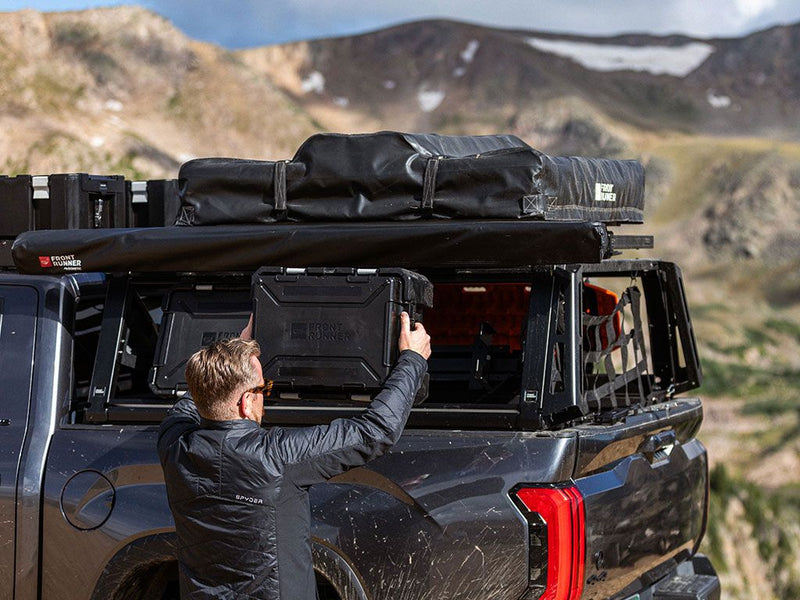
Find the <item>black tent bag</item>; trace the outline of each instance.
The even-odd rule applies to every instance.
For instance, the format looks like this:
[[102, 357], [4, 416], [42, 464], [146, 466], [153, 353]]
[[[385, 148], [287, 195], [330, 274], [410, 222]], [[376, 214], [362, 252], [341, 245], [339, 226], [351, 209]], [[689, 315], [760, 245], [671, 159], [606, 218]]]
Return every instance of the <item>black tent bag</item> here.
[[382, 132], [371, 134], [317, 134], [307, 140], [290, 161], [266, 161], [220, 158], [206, 158], [189, 161], [180, 167], [179, 178], [182, 210], [176, 225], [256, 224], [283, 221], [386, 221], [426, 219], [493, 219], [590, 220], [608, 223], [640, 223], [643, 217], [644, 169], [637, 161], [574, 157], [552, 157], [535, 150], [513, 135], [451, 136]]

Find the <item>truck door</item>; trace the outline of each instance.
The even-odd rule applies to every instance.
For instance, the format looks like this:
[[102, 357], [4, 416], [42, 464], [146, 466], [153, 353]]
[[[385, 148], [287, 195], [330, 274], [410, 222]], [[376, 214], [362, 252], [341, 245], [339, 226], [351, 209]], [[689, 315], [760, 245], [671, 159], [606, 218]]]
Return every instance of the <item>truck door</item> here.
[[34, 288], [26, 286], [0, 285], [0, 542], [0, 598], [12, 598], [14, 589], [16, 522], [17, 478], [20, 465], [21, 450], [26, 431], [32, 383], [33, 355], [38, 294]]

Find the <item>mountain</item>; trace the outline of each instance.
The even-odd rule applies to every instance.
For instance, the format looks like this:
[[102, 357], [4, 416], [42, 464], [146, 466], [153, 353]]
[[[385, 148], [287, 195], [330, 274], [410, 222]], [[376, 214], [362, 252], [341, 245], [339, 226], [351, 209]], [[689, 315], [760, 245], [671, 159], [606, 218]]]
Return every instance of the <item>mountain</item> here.
[[293, 151], [298, 141], [319, 129], [279, 88], [256, 76], [232, 52], [188, 39], [163, 18], [137, 7], [118, 7], [81, 12], [44, 14], [32, 11], [0, 14], [0, 125], [4, 134], [0, 144], [0, 171], [43, 173], [68, 171], [119, 172], [140, 177], [173, 177], [180, 163], [193, 156], [223, 153], [239, 156], [284, 155]]
[[[597, 38], [502, 30], [446, 21], [429, 21], [406, 24], [358, 36], [317, 40], [241, 52], [244, 61], [276, 83], [311, 112], [324, 120], [340, 113], [343, 125], [353, 121], [353, 112], [360, 116], [359, 126], [376, 123], [402, 129], [459, 131], [479, 125], [489, 131], [508, 130], [527, 136], [554, 133], [540, 130], [541, 116], [557, 115], [563, 99], [582, 99], [586, 107], [623, 123], [654, 131], [667, 129], [696, 134], [770, 135], [797, 142], [800, 133], [800, 25], [778, 27], [739, 39], [700, 40], [681, 36], [657, 37], [644, 35]], [[560, 137], [581, 137], [579, 132], [562, 132]], [[614, 150], [601, 144], [599, 151]]]

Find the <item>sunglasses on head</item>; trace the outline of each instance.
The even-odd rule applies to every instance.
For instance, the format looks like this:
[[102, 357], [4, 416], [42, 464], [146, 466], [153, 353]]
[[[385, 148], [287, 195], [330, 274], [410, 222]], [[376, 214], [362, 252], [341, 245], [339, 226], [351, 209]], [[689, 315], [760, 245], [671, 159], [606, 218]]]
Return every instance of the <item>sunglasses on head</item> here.
[[273, 380], [268, 380], [262, 384], [258, 386], [252, 388], [248, 390], [248, 392], [257, 394], [258, 393], [262, 393], [269, 396], [273, 387]]

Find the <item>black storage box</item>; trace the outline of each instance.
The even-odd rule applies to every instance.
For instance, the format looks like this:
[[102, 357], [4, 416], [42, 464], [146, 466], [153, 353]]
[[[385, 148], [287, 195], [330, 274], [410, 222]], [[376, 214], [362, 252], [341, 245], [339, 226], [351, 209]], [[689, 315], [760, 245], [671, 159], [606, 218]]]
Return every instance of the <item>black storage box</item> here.
[[161, 396], [172, 397], [187, 389], [184, 370], [187, 361], [195, 351], [220, 339], [238, 337], [248, 322], [251, 311], [251, 295], [249, 290], [217, 288], [207, 289], [181, 289], [170, 292], [165, 298], [162, 308], [163, 313], [159, 337], [150, 377], [150, 387], [154, 393]]
[[34, 195], [34, 217], [33, 230], [51, 229], [83, 229], [127, 227], [129, 223], [128, 208], [126, 200], [125, 180], [123, 176], [102, 176], [83, 173], [51, 174], [48, 179], [49, 193], [41, 199]]
[[20, 233], [31, 229], [33, 204], [32, 199], [32, 177], [28, 175], [20, 175], [15, 177], [0, 176], [0, 213], [2, 217], [0, 221], [0, 238], [12, 238]]
[[180, 200], [178, 194], [178, 181], [174, 179], [162, 180], [132, 181], [126, 183], [126, 189], [131, 209], [131, 217], [130, 226], [135, 227], [160, 227], [173, 225], [180, 209]]
[[15, 177], [0, 177], [0, 209], [5, 217], [0, 222], [0, 237], [12, 237], [29, 230], [114, 228], [127, 227], [130, 221], [128, 213], [125, 180], [123, 176], [104, 176], [81, 173], [70, 173], [45, 176], [20, 175]]
[[11, 245], [18, 234], [31, 229], [33, 208], [32, 201], [32, 179], [30, 175], [21, 175], [14, 177], [0, 176], [0, 213], [2, 217], [0, 221], [0, 268], [13, 267], [14, 263], [11, 253]]
[[[362, 269], [340, 268], [319, 268], [297, 269], [264, 267], [253, 275], [254, 337], [261, 346], [265, 379], [273, 380], [277, 392], [295, 393], [300, 398], [331, 394], [346, 400], [369, 400], [369, 394], [378, 391], [389, 374], [398, 354], [399, 316], [402, 311], [407, 311], [414, 321], [421, 320], [423, 308], [433, 305], [433, 286], [424, 276], [399, 268]], [[423, 388], [416, 401], [423, 400], [427, 392]]]

